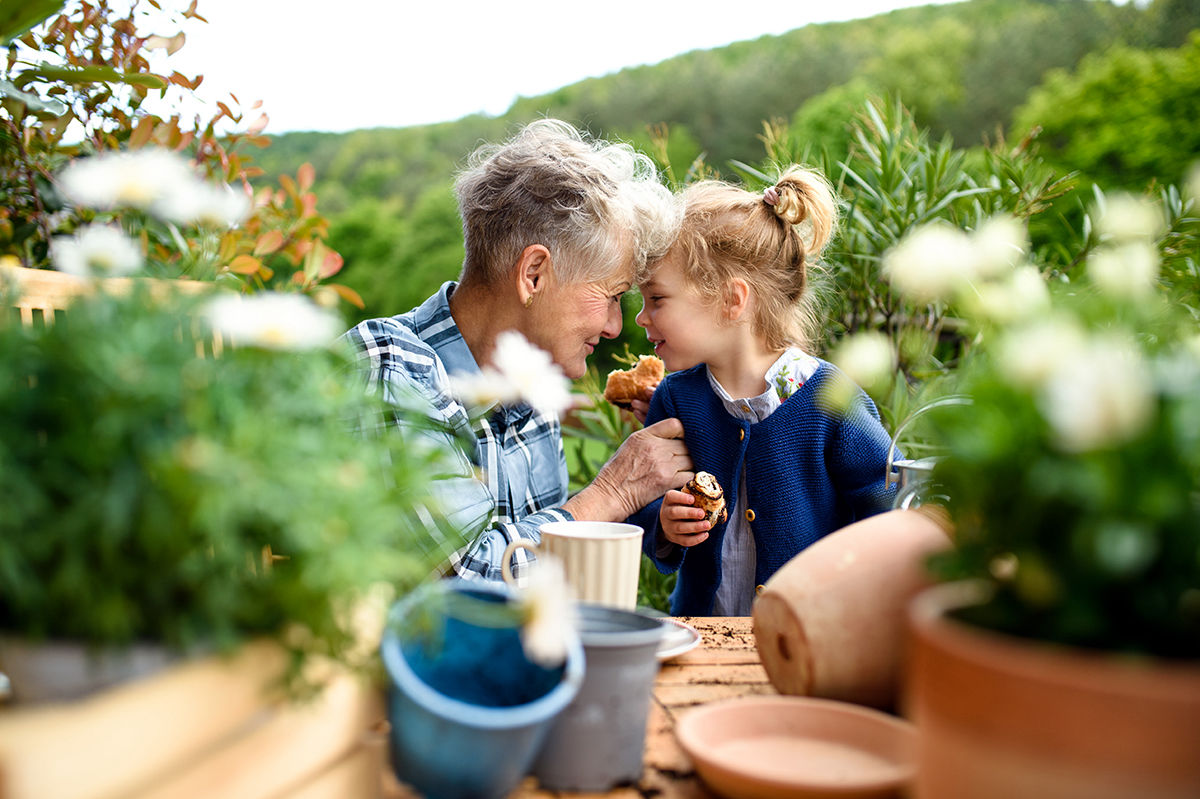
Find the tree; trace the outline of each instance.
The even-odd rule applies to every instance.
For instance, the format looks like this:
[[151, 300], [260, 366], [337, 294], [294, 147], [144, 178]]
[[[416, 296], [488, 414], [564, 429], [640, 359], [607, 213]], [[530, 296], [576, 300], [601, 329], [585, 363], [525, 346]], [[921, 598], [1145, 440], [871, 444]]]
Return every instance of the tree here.
[[850, 152], [854, 138], [852, 123], [855, 116], [871, 98], [884, 94], [881, 90], [866, 79], [857, 78], [851, 82], [833, 87], [809, 100], [793, 115], [789, 132], [800, 146], [794, 149], [801, 152], [803, 145], [811, 148], [810, 152], [824, 155], [831, 162], [844, 160]]
[[365, 199], [337, 218], [330, 230], [330, 241], [346, 258], [345, 281], [363, 296], [365, 316], [383, 316], [404, 312], [422, 302], [446, 280], [456, 279], [460, 272], [464, 255], [464, 246], [456, 202], [449, 181], [426, 188], [406, 214], [400, 203]]
[[1122, 47], [1087, 56], [1075, 72], [1057, 71], [1031, 93], [1027, 102], [1017, 112], [1014, 125], [1016, 139], [1037, 130], [1045, 159], [1067, 170], [1075, 170], [1106, 187], [1141, 189], [1151, 182], [1181, 183], [1200, 152], [1200, 131], [1194, 121], [1200, 118], [1200, 33], [1193, 33], [1188, 43], [1180, 49], [1140, 50]]

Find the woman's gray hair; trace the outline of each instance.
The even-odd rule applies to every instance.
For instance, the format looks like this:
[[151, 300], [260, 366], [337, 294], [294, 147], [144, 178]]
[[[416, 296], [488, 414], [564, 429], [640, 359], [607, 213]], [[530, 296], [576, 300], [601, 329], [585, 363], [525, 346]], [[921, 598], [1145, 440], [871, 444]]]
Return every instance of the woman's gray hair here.
[[461, 281], [492, 285], [502, 281], [527, 245], [541, 244], [551, 250], [557, 278], [567, 283], [592, 282], [613, 275], [632, 262], [635, 279], [644, 275], [646, 262], [664, 254], [677, 233], [681, 215], [680, 203], [661, 182], [653, 161], [627, 144], [595, 140], [563, 121], [544, 118], [529, 124], [506, 143], [485, 145], [475, 151], [456, 180], [455, 189], [463, 225], [466, 253]]

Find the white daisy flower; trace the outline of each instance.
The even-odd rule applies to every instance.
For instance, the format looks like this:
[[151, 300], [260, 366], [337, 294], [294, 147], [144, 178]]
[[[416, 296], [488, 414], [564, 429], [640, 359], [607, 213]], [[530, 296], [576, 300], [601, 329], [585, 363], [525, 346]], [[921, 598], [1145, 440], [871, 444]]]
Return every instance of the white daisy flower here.
[[1060, 365], [1043, 386], [1039, 398], [1043, 413], [1054, 432], [1060, 446], [1071, 452], [1086, 452], [1128, 441], [1144, 429], [1154, 412], [1150, 370], [1134, 347], [1128, 342], [1111, 337], [1092, 339], [1083, 350]]
[[536, 565], [529, 569], [525, 587], [517, 591], [524, 618], [520, 633], [523, 649], [531, 661], [549, 669], [566, 661], [568, 643], [576, 631], [575, 604], [561, 561], [551, 555], [539, 555]]
[[58, 181], [65, 196], [76, 206], [110, 211], [122, 208], [140, 209], [162, 219], [179, 224], [203, 223], [229, 227], [244, 221], [252, 206], [244, 193], [235, 191], [225, 184], [215, 184], [205, 180], [188, 160], [174, 151], [158, 148], [145, 148], [136, 150], [103, 153], [73, 161], [59, 174]]
[[1160, 259], [1156, 247], [1147, 239], [1126, 240], [1117, 245], [1100, 249], [1093, 253], [1087, 261], [1087, 272], [1091, 281], [1104, 292], [1115, 298], [1144, 298], [1154, 293], [1160, 271]]
[[975, 259], [974, 272], [977, 277], [984, 279], [1001, 278], [1022, 263], [1028, 251], [1028, 244], [1024, 226], [1016, 219], [1010, 216], [996, 216], [985, 221], [970, 237], [974, 250]]
[[1044, 279], [1036, 267], [1028, 264], [1014, 268], [1005, 280], [987, 282], [979, 285], [975, 291], [965, 296], [964, 306], [973, 315], [995, 323], [1004, 324], [1033, 316], [1043, 312], [1050, 307], [1050, 296]]
[[155, 207], [156, 214], [166, 220], [181, 224], [204, 224], [225, 228], [231, 228], [243, 222], [251, 212], [251, 201], [244, 192], [237, 191], [225, 184], [214, 184], [198, 181], [187, 191], [175, 191], [165, 195]]
[[1006, 374], [1017, 384], [1027, 386], [1039, 386], [1044, 384], [1068, 362], [1077, 359], [1087, 346], [1086, 332], [1070, 318], [1060, 317], [1051, 317], [1006, 330], [997, 343], [997, 357], [1002, 373]]
[[1161, 212], [1155, 203], [1145, 198], [1125, 193], [1115, 193], [1105, 198], [1103, 205], [1099, 210], [1096, 227], [1101, 239], [1106, 241], [1123, 242], [1140, 239], [1145, 240], [1156, 240], [1165, 229], [1165, 221]]
[[976, 259], [970, 239], [964, 232], [948, 225], [933, 223], [919, 228], [909, 234], [883, 257], [883, 273], [899, 292], [917, 302], [931, 302], [950, 299], [956, 292], [973, 278]]
[[127, 275], [141, 270], [144, 259], [139, 245], [116, 226], [106, 225], [91, 225], [80, 228], [73, 236], [56, 236], [51, 243], [51, 260], [57, 270], [83, 277], [107, 277]]
[[58, 175], [58, 182], [64, 194], [74, 205], [101, 210], [113, 210], [119, 208], [133, 208], [150, 211], [177, 192], [185, 193], [194, 189], [199, 180], [193, 169], [183, 157], [171, 151], [155, 148], [148, 148], [140, 150], [102, 153], [73, 161]]
[[498, 336], [490, 365], [471, 375], [456, 375], [451, 378], [451, 392], [466, 405], [483, 409], [494, 404], [509, 405], [524, 401], [543, 414], [559, 415], [571, 406], [570, 384], [560, 368], [547, 353], [532, 345], [518, 331], [505, 331]]
[[873, 331], [854, 334], [844, 339], [832, 354], [831, 359], [849, 378], [862, 387], [869, 389], [876, 386], [885, 384], [893, 375], [897, 362], [896, 353], [888, 337], [882, 333]]
[[254, 295], [226, 294], [211, 301], [207, 306], [206, 315], [213, 330], [229, 340], [236, 346], [252, 346], [267, 349], [298, 351], [327, 346], [337, 337], [342, 326], [337, 316], [329, 310], [320, 307], [305, 295], [294, 293], [263, 292]]

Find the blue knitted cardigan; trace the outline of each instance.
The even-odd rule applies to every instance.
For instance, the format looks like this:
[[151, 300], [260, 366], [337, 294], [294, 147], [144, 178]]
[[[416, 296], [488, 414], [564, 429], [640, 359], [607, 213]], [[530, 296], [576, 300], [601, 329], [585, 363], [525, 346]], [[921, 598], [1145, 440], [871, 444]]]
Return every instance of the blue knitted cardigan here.
[[[737, 490], [743, 465], [746, 479], [746, 512], [756, 543], [756, 585], [760, 585], [796, 554], [835, 529], [890, 508], [896, 487], [885, 488], [885, 472], [890, 439], [870, 398], [832, 364], [822, 361], [808, 381], [766, 419], [754, 424], [730, 416], [710, 386], [704, 364], [667, 376], [653, 395], [646, 424], [670, 417], [680, 418], [695, 470], [713, 473], [729, 497]], [[662, 559], [656, 556], [661, 498], [628, 519], [644, 529], [643, 549], [663, 574], [679, 570], [678, 582], [670, 598], [672, 615], [711, 615], [721, 572], [721, 552], [726, 523], [715, 525], [706, 541], [690, 548], [676, 547]], [[849, 393], [852, 401], [840, 411], [832, 408], [828, 397]]]

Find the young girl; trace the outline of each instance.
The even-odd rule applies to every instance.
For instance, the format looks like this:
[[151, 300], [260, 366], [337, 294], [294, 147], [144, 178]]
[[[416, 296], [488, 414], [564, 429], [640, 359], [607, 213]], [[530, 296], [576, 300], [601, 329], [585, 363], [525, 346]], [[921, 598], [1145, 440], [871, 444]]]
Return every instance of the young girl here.
[[758, 588], [777, 570], [805, 547], [847, 524], [889, 508], [894, 490], [884, 488], [889, 438], [869, 397], [833, 365], [809, 354], [806, 265], [828, 242], [837, 220], [832, 189], [818, 173], [794, 166], [772, 187], [757, 195], [717, 180], [695, 184], [684, 191], [685, 217], [679, 238], [640, 286], [645, 303], [637, 319], [670, 372], [651, 399], [646, 424], [674, 416], [681, 420], [695, 471], [711, 472], [724, 489], [729, 520], [711, 526], [688, 493], [673, 490], [629, 519], [645, 529], [644, 550], [663, 573], [680, 572], [670, 603], [672, 615], [748, 615]]

